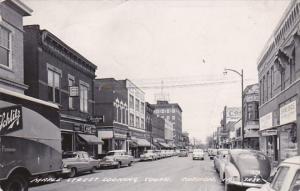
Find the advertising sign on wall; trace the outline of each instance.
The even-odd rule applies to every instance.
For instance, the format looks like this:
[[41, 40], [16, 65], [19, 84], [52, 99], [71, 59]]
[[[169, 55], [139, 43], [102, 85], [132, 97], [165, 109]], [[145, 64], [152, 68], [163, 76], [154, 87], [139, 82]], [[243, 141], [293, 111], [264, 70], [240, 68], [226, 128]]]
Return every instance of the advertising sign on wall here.
[[3, 108], [0, 109], [0, 135], [3, 135], [17, 130], [22, 129], [22, 121], [23, 123], [22, 114], [22, 109], [20, 105], [15, 105], [17, 106], [14, 106]]
[[226, 122], [232, 121], [236, 121], [240, 119], [241, 117], [241, 108], [237, 107], [227, 107], [226, 110]]
[[272, 127], [272, 122], [273, 118], [272, 120], [273, 117], [272, 112], [269, 113], [263, 116], [259, 119], [260, 125], [260, 130], [262, 130], [267, 129]]
[[296, 109], [296, 101], [297, 100], [293, 101], [281, 107], [280, 108], [280, 125], [286, 124], [292, 122], [296, 121], [297, 114]]

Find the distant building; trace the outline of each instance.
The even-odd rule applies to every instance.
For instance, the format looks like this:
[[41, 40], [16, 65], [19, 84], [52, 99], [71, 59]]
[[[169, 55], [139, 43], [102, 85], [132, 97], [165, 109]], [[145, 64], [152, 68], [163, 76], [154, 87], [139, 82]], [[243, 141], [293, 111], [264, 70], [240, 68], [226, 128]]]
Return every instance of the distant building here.
[[171, 146], [172, 144], [173, 146], [174, 141], [173, 130], [173, 123], [166, 119], [165, 118], [165, 122], [164, 135], [164, 139], [167, 141], [165, 142]]
[[173, 127], [174, 129], [173, 134], [174, 138], [174, 142], [176, 146], [182, 146], [182, 110], [178, 103], [170, 103], [167, 101], [157, 101], [157, 103], [153, 105], [155, 109], [154, 112], [157, 116], [170, 121], [173, 123]]
[[183, 148], [188, 148], [189, 144], [190, 146], [189, 133], [187, 132], [183, 132], [182, 135], [183, 144]]
[[60, 105], [61, 124], [62, 146], [62, 151], [74, 151], [81, 150], [86, 151], [93, 155], [97, 154], [97, 145], [103, 142], [96, 136], [96, 127], [92, 121], [94, 110], [94, 85], [95, 73], [97, 66], [92, 63], [80, 54], [66, 44], [56, 36], [49, 31], [40, 29], [40, 25], [29, 25], [24, 27], [24, 70], [25, 82], [29, 87], [25, 93], [30, 96]]
[[244, 146], [245, 148], [249, 148], [257, 150], [259, 150], [259, 137], [258, 133], [259, 127], [259, 109], [258, 111], [259, 105], [259, 86], [258, 84], [254, 84], [246, 87], [243, 92], [244, 96], [243, 100], [244, 118]]
[[28, 87], [24, 82], [24, 60], [23, 29], [23, 16], [31, 16], [32, 10], [19, 0], [6, 0], [0, 2], [0, 21], [1, 19], [0, 28], [0, 87], [6, 89], [16, 92], [23, 93]]

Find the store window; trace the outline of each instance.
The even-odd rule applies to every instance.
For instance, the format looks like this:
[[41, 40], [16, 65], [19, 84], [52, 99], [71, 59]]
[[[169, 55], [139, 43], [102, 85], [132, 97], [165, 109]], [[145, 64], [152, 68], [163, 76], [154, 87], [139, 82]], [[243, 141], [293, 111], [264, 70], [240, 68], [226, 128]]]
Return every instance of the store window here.
[[83, 112], [87, 113], [88, 111], [88, 87], [82, 84], [80, 86], [80, 111]]
[[58, 73], [52, 70], [48, 69], [48, 100], [56, 103], [60, 103], [60, 73]]
[[287, 129], [282, 130], [280, 133], [280, 154], [281, 160], [283, 160], [297, 155], [298, 146], [297, 145], [297, 129], [295, 124], [291, 124], [293, 125], [288, 125], [284, 127]]
[[5, 28], [1, 26], [0, 27], [0, 64], [5, 66], [7, 67], [11, 67], [11, 36], [11, 32]]

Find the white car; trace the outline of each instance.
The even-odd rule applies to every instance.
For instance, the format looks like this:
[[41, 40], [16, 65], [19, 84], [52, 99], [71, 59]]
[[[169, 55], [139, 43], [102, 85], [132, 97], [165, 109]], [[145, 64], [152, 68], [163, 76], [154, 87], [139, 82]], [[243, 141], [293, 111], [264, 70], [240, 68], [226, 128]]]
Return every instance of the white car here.
[[194, 149], [192, 156], [193, 160], [199, 159], [200, 160], [204, 160], [204, 151], [201, 149]]
[[261, 189], [253, 188], [247, 189], [247, 191], [299, 191], [300, 189], [300, 156], [296, 156], [285, 160], [283, 162], [282, 161], [278, 167], [274, 177], [272, 179], [271, 183], [267, 183], [260, 188]]
[[157, 153], [153, 150], [146, 150], [145, 153], [140, 156], [141, 161], [152, 160], [157, 160], [158, 158]]
[[220, 149], [217, 151], [217, 155], [214, 158], [214, 166], [215, 170], [219, 173], [219, 177], [220, 177], [222, 183], [224, 180], [224, 171], [226, 162], [226, 158], [228, 154], [228, 150], [226, 149]]

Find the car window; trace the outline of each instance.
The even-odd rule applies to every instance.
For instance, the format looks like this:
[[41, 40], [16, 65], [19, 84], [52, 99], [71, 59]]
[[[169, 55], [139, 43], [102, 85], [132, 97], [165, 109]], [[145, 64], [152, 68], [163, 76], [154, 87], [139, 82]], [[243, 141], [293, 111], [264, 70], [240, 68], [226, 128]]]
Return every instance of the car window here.
[[295, 175], [292, 183], [290, 187], [290, 191], [292, 191], [293, 187], [296, 185], [300, 185], [300, 170], [298, 170]]
[[109, 152], [108, 151], [107, 156], [111, 156], [115, 155], [115, 152]]
[[280, 191], [284, 181], [286, 177], [287, 173], [289, 169], [289, 167], [283, 166], [281, 168], [280, 166], [276, 174], [274, 179], [271, 184], [271, 188], [275, 190], [276, 191]]
[[89, 155], [86, 153], [84, 153], [82, 154], [84, 159], [89, 159]]
[[77, 154], [75, 153], [64, 153], [62, 156], [63, 159], [70, 158], [76, 158], [77, 156]]

